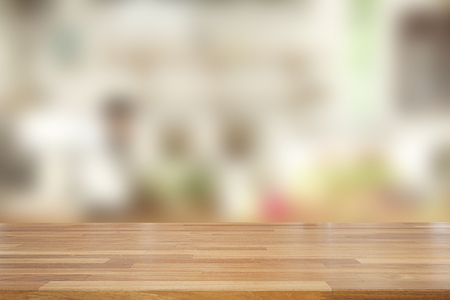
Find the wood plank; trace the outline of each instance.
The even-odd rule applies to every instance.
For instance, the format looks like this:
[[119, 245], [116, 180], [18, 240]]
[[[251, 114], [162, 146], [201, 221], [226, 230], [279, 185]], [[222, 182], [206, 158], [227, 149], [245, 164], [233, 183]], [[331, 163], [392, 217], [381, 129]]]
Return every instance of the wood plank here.
[[[439, 264], [439, 265], [443, 264], [450, 264], [450, 258], [410, 258], [399, 257], [397, 258], [363, 258], [365, 259], [357, 258], [356, 260], [364, 264]], [[449, 265], [449, 269], [450, 269], [450, 265]]]
[[67, 290], [72, 291], [76, 290], [89, 291], [331, 291], [331, 289], [325, 281], [273, 281], [269, 282], [253, 281], [196, 281], [192, 282], [188, 281], [51, 281], [39, 288], [40, 291], [57, 290]]
[[77, 264], [88, 263], [93, 264], [98, 263], [96, 264], [101, 264], [105, 263], [111, 259], [107, 258], [74, 258], [70, 257], [62, 258], [55, 258], [52, 257], [48, 258], [0, 258], [0, 264], [12, 264], [16, 263], [25, 264], [32, 264], [55, 263], [68, 263]]
[[0, 299], [237, 299], [450, 299], [450, 225], [446, 223], [300, 223], [254, 224], [238, 223], [220, 224], [0, 224]]

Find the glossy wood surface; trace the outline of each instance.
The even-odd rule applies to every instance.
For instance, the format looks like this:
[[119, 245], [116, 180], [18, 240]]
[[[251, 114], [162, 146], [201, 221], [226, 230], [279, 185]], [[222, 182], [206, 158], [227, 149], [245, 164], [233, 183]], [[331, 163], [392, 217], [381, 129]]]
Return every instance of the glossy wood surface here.
[[0, 224], [0, 299], [264, 299], [450, 299], [450, 223], [304, 223], [242, 224], [231, 223], [227, 224]]

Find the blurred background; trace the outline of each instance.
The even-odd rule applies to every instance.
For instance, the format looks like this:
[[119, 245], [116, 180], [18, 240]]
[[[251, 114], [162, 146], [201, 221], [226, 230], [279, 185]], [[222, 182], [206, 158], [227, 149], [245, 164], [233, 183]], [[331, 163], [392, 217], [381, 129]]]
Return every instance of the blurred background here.
[[438, 0], [47, 0], [1, 0], [0, 5], [0, 222], [313, 222], [450, 221], [450, 1]]

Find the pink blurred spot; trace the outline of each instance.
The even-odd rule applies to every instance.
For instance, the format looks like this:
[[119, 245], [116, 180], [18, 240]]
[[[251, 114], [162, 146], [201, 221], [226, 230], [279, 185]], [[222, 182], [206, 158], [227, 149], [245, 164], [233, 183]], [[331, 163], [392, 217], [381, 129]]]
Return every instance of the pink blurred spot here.
[[288, 221], [291, 215], [291, 209], [290, 204], [286, 196], [279, 193], [272, 192], [267, 195], [264, 200], [262, 206], [264, 220], [270, 222], [277, 222]]

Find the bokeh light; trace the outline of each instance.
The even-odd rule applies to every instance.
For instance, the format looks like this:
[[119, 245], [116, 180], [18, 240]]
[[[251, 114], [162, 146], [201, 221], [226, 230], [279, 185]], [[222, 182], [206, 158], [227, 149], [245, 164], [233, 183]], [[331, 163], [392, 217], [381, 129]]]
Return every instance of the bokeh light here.
[[2, 0], [0, 4], [0, 222], [311, 222], [450, 221], [450, 18], [450, 1], [437, 0], [79, 0]]

